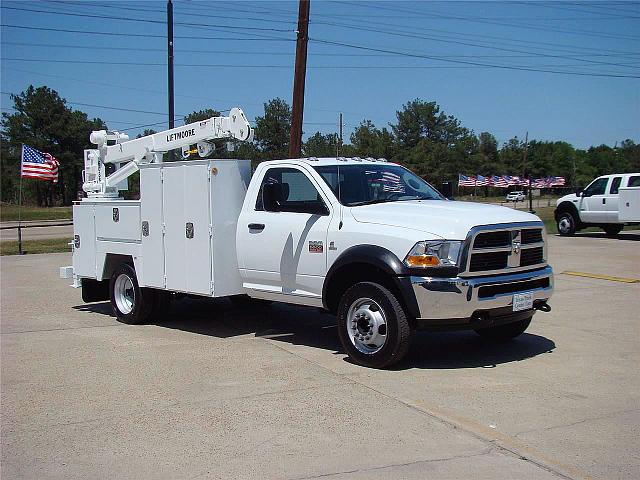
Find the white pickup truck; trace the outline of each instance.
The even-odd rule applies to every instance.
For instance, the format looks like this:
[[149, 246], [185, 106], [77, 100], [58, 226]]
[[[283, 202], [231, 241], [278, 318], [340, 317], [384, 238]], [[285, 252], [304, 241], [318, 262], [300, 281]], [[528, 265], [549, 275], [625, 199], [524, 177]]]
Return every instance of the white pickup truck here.
[[198, 296], [260, 299], [322, 308], [337, 315], [339, 337], [346, 353], [357, 363], [382, 369], [400, 360], [407, 352], [413, 330], [472, 329], [489, 339], [506, 340], [525, 332], [536, 310], [549, 311], [548, 301], [553, 291], [553, 273], [547, 262], [546, 232], [539, 217], [508, 208], [447, 200], [427, 183], [404, 167], [381, 160], [352, 158], [305, 158], [262, 162], [252, 176], [248, 160], [201, 160], [140, 164], [141, 199], [134, 202], [95, 194], [74, 204], [73, 266], [60, 268], [62, 277], [73, 278], [87, 302], [110, 299], [116, 317], [124, 323], [139, 324], [153, 319], [177, 293]]
[[623, 228], [625, 224], [632, 224], [640, 222], [640, 173], [628, 173], [601, 176], [592, 181], [585, 189], [577, 193], [563, 196], [557, 200], [554, 215], [560, 235], [567, 236], [587, 227], [600, 227], [609, 235], [617, 235]]

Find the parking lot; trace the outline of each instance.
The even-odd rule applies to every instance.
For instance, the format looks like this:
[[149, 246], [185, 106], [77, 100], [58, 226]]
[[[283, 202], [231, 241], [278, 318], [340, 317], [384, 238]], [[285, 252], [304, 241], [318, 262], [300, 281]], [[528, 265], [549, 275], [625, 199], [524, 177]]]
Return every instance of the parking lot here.
[[126, 326], [116, 322], [107, 303], [83, 305], [79, 293], [58, 277], [58, 267], [70, 264], [70, 254], [1, 257], [1, 348], [2, 478], [326, 478], [335, 479], [430, 478], [525, 479], [640, 478], [640, 448], [640, 284], [568, 275], [570, 271], [640, 280], [640, 232], [625, 232], [615, 239], [597, 233], [568, 238], [549, 236], [550, 260], [557, 274], [551, 313], [537, 313], [528, 332], [506, 345], [487, 344], [472, 332], [417, 334], [407, 359], [390, 371], [369, 370], [348, 362], [339, 345], [333, 317], [312, 309], [276, 305], [240, 310], [224, 300], [182, 300], [162, 319], [149, 326]]

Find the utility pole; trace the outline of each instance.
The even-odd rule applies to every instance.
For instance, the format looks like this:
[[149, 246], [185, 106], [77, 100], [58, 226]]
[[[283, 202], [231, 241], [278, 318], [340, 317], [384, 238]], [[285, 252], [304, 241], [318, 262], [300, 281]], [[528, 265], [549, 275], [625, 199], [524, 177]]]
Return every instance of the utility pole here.
[[173, 7], [172, 0], [167, 0], [167, 43], [168, 65], [168, 103], [169, 125], [170, 129], [174, 128], [174, 64], [174, 55], [173, 48], [174, 50], [173, 33]]
[[528, 132], [527, 130], [525, 140], [525, 146], [523, 163], [524, 167], [524, 174], [526, 174], [528, 178], [528, 190], [529, 208], [529, 212], [535, 213], [532, 206], [532, 188], [531, 175], [530, 170], [529, 172], [527, 168], [528, 146]]
[[336, 157], [340, 156], [340, 150], [342, 146], [343, 140], [343, 121], [342, 114], [340, 111], [339, 116], [339, 133], [336, 144]]
[[310, 0], [300, 0], [299, 5], [299, 11], [296, 52], [294, 79], [293, 101], [292, 112], [292, 122], [290, 134], [289, 157], [294, 159], [301, 156], [302, 131], [304, 104], [304, 97], [306, 70], [309, 16], [310, 8]]

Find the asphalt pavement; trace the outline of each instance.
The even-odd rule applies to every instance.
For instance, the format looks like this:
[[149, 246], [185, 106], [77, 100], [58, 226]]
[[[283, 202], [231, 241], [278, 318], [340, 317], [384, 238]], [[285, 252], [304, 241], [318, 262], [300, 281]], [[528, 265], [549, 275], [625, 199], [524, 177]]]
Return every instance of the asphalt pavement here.
[[278, 305], [236, 309], [225, 300], [182, 300], [164, 317], [144, 326], [126, 326], [114, 321], [107, 303], [83, 304], [79, 291], [68, 287], [69, 280], [59, 280], [57, 267], [70, 264], [69, 253], [0, 257], [1, 309], [1, 478], [195, 478], [462, 479], [640, 478], [640, 326], [640, 284], [573, 276], [566, 271], [640, 279], [640, 233], [624, 233], [613, 240], [601, 234], [583, 234], [573, 238], [549, 237], [550, 260], [556, 272], [556, 292], [551, 301], [552, 313], [537, 313], [529, 330], [515, 341], [501, 345], [488, 344], [472, 332], [417, 334], [407, 359], [392, 370], [371, 370], [350, 363], [339, 346], [334, 318], [315, 309]]

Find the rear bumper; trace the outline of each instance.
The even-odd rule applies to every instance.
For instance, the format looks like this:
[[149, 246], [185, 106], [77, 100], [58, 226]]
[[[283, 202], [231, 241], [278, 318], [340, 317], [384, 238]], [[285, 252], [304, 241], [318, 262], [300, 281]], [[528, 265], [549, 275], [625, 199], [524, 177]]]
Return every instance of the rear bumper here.
[[[534, 271], [499, 275], [487, 277], [459, 278], [411, 277], [411, 283], [419, 311], [420, 325], [428, 327], [431, 319], [434, 326], [445, 326], [450, 322], [453, 328], [457, 324], [470, 324], [472, 318], [481, 316], [508, 319], [514, 319], [525, 314], [521, 312], [512, 312], [513, 296], [516, 293], [532, 292], [534, 307], [544, 304], [551, 297], [553, 290], [553, 273], [550, 265]], [[530, 309], [529, 314], [534, 312]]]

